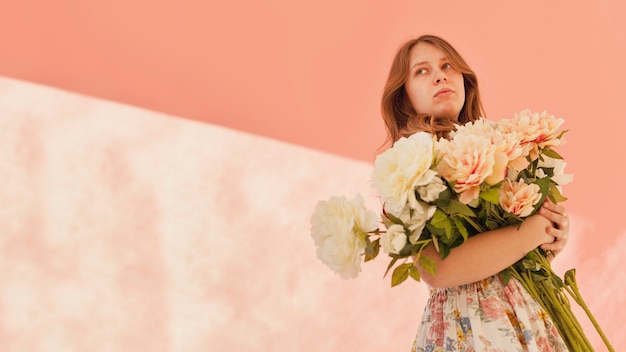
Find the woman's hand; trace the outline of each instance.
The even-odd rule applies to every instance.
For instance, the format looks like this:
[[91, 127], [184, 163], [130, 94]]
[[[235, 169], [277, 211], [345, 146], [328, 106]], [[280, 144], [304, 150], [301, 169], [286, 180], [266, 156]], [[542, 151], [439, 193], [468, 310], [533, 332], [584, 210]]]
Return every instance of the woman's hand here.
[[538, 213], [552, 222], [553, 226], [547, 229], [548, 234], [554, 237], [554, 241], [549, 243], [544, 243], [540, 247], [553, 257], [559, 254], [566, 246], [569, 238], [569, 224], [570, 226], [568, 215], [564, 207], [554, 203], [547, 198], [546, 199]]

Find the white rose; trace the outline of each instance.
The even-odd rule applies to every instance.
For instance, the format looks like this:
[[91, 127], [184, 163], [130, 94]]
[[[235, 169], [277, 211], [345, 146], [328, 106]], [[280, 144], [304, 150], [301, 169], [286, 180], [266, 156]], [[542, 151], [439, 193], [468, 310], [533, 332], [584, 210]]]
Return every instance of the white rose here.
[[355, 199], [349, 201], [344, 197], [331, 197], [329, 201], [319, 201], [311, 220], [311, 235], [317, 248], [317, 257], [343, 278], [355, 278], [361, 270], [360, 265], [366, 246], [365, 235], [378, 229], [378, 220], [376, 212], [365, 209], [364, 200], [359, 194]]
[[422, 202], [418, 202], [416, 208], [405, 207], [399, 216], [399, 218], [408, 228], [410, 231], [409, 240], [413, 245], [418, 240], [428, 220], [432, 218], [437, 208], [436, 206], [432, 206]]
[[381, 240], [380, 242], [381, 246], [386, 253], [398, 254], [405, 246], [407, 242], [407, 237], [403, 226], [398, 224], [393, 224], [388, 228], [386, 233], [381, 236]]
[[428, 185], [418, 187], [418, 193], [421, 199], [426, 202], [431, 202], [437, 199], [442, 191], [446, 191], [447, 187], [442, 180], [438, 177], [434, 177]]
[[375, 160], [372, 178], [372, 185], [376, 190], [387, 211], [395, 215], [399, 214], [409, 199], [411, 193], [415, 192], [416, 187], [430, 183], [436, 172], [428, 172], [432, 165], [433, 155], [434, 137], [427, 132], [418, 132], [407, 138], [403, 137], [394, 143], [393, 147], [378, 155]]

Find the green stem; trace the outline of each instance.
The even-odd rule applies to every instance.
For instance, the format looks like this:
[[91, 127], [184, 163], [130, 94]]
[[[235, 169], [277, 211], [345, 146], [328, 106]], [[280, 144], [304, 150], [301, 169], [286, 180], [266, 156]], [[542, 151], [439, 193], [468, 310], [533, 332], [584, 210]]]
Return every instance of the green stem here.
[[[516, 266], [511, 267], [511, 276], [517, 279], [527, 291], [539, 304], [548, 315], [559, 332], [571, 352], [582, 352], [593, 351], [592, 345], [586, 337], [582, 328], [572, 311], [569, 301], [563, 291], [564, 286], [562, 282], [557, 282], [555, 278], [549, 262], [541, 253], [536, 250], [530, 253], [527, 258], [539, 264], [539, 268], [530, 269], [516, 268]], [[533, 275], [541, 275], [546, 279], [535, 281]]]
[[542, 292], [546, 297], [552, 311], [553, 320], [563, 335], [564, 339], [570, 348], [575, 351], [574, 345], [582, 347], [584, 351], [594, 350], [586, 337], [582, 328], [571, 310], [569, 305], [564, 303], [562, 297], [560, 298], [561, 293], [560, 289], [554, 287], [548, 282], [544, 282], [540, 284], [540, 286]]
[[569, 341], [571, 342], [582, 342], [588, 350], [593, 350], [592, 346], [585, 334], [582, 327], [572, 310], [568, 299], [563, 290], [566, 286], [561, 282], [556, 281], [554, 272], [552, 270], [551, 265], [547, 258], [536, 250], [534, 252], [536, 259], [545, 273], [547, 279], [542, 285], [545, 292], [551, 297], [551, 301], [558, 313], [560, 319], [559, 324], [563, 324], [563, 329], [573, 329], [572, 334], [573, 332], [576, 338]]
[[599, 325], [595, 318], [586, 304], [582, 298], [577, 286], [574, 275], [566, 277], [566, 283], [571, 287], [571, 291], [566, 285], [566, 290], [572, 297], [583, 309], [595, 328], [598, 333], [602, 339], [605, 345], [609, 351], [613, 352], [615, 351], [602, 330]]

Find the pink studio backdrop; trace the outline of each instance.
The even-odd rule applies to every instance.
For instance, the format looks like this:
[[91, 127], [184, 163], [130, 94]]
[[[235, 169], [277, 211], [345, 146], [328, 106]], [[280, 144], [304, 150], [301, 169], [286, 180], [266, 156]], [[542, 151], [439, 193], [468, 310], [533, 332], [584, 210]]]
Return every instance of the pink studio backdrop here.
[[[485, 0], [448, 3], [409, 1], [319, 1], [305, 4], [282, 0], [260, 2], [126, 1], [58, 1], [47, 3], [28, 0], [4, 5], [0, 17], [0, 94], [0, 167], [5, 181], [0, 198], [5, 205], [0, 220], [0, 349], [10, 351], [61, 351], [352, 350], [409, 350], [425, 300], [425, 287], [416, 283], [391, 290], [380, 276], [384, 261], [366, 266], [360, 279], [345, 283], [316, 260], [307, 222], [317, 200], [331, 195], [364, 193], [374, 205], [368, 183], [371, 162], [385, 136], [377, 105], [393, 51], [406, 39], [425, 33], [441, 34], [458, 48], [478, 74], [489, 118], [507, 117], [523, 109], [544, 110], [566, 119], [567, 144], [561, 149], [576, 180], [565, 189], [573, 225], [571, 246], [555, 266], [562, 271], [575, 266], [587, 300], [615, 346], [626, 343], [619, 331], [626, 318], [616, 307], [625, 306], [622, 250], [626, 247], [626, 227], [622, 221], [626, 189], [619, 187], [621, 155], [626, 151], [618, 135], [626, 126], [621, 111], [626, 55], [626, 5], [614, 1], [497, 3]], [[601, 346], [592, 329], [581, 316], [595, 344]]]

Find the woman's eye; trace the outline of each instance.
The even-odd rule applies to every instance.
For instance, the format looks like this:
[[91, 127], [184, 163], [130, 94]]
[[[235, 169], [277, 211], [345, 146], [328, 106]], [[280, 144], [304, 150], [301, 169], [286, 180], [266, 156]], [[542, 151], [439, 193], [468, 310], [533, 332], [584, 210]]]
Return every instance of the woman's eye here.
[[417, 69], [416, 71], [416, 75], [421, 75], [426, 73], [428, 71], [424, 68], [420, 68], [422, 69]]
[[446, 63], [442, 65], [443, 70], [444, 69], [448, 69], [453, 68], [451, 64], [450, 63]]

